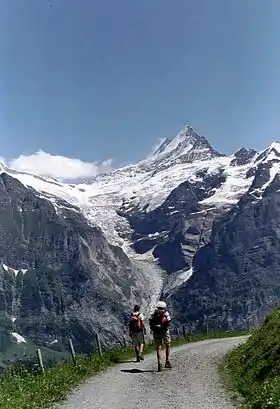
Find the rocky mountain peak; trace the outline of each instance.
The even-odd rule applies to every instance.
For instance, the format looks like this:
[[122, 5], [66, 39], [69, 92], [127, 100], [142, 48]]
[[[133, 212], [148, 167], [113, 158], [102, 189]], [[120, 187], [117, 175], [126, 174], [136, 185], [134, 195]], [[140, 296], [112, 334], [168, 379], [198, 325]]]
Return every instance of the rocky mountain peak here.
[[195, 144], [201, 142], [201, 136], [189, 125], [185, 125], [183, 129], [173, 138], [165, 138], [157, 149], [152, 156], [157, 157], [165, 155], [169, 155], [175, 152], [180, 153], [185, 153], [189, 151]]
[[165, 138], [153, 154], [146, 160], [141, 163], [146, 166], [148, 165], [156, 165], [156, 167], [160, 169], [180, 163], [190, 163], [196, 160], [205, 160], [210, 159], [216, 156], [224, 156], [212, 148], [212, 147], [205, 137], [199, 135], [191, 125], [185, 125], [181, 131], [173, 138]]
[[234, 157], [230, 164], [233, 166], [240, 166], [245, 165], [251, 162], [253, 158], [257, 155], [257, 151], [253, 150], [255, 149], [241, 148], [233, 155]]
[[266, 149], [264, 151], [260, 152], [255, 161], [256, 163], [262, 161], [262, 162], [266, 161], [269, 162], [277, 160], [275, 161], [280, 161], [280, 141], [275, 141]]

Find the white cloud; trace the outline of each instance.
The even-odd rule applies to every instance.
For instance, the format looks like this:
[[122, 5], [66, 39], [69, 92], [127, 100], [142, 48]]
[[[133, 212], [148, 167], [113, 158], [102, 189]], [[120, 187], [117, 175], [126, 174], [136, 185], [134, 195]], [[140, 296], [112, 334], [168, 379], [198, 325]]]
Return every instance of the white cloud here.
[[113, 159], [108, 159], [104, 161], [101, 163], [102, 168], [111, 169], [113, 161]]
[[105, 160], [104, 162], [99, 163], [97, 162], [89, 163], [76, 158], [70, 158], [58, 155], [52, 155], [41, 150], [40, 150], [35, 153], [30, 155], [21, 155], [17, 158], [10, 160], [7, 164], [9, 168], [19, 171], [22, 171], [38, 175], [51, 177], [59, 179], [75, 179], [92, 177], [101, 172], [111, 169], [112, 159]]

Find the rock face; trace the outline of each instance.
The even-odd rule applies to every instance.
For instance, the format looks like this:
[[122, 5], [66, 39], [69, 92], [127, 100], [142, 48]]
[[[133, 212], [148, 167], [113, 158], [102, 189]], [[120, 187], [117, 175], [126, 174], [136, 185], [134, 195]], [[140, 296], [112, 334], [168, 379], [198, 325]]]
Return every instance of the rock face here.
[[263, 319], [280, 301], [279, 259], [280, 203], [280, 143], [276, 142], [262, 152], [243, 148], [230, 156], [220, 154], [190, 126], [186, 127], [172, 139], [166, 138], [151, 156], [137, 164], [124, 167], [79, 184], [69, 184], [3, 168], [0, 177], [0, 312], [0, 340], [2, 353], [12, 343], [25, 344], [20, 336], [33, 345], [44, 345], [59, 351], [66, 347], [68, 336], [73, 337], [77, 349], [84, 351], [92, 350], [94, 333], [101, 331], [103, 343], [121, 339], [128, 313], [134, 303], [142, 303], [147, 314], [160, 296], [167, 299], [176, 323], [184, 324], [194, 331], [204, 329], [207, 321], [208, 328], [236, 329], [258, 326]]
[[160, 266], [169, 274], [163, 289], [163, 295], [168, 301], [173, 313], [175, 323], [187, 325], [193, 331], [209, 328], [226, 330], [258, 327], [265, 317], [280, 301], [280, 277], [279, 242], [278, 238], [280, 224], [279, 211], [280, 189], [278, 172], [280, 168], [279, 143], [275, 143], [259, 155], [255, 150], [241, 149], [226, 162], [224, 157], [218, 166], [221, 155], [212, 153], [212, 164], [206, 163], [208, 158], [200, 156], [200, 161], [189, 159], [190, 164], [198, 163], [199, 167], [192, 176], [193, 180], [187, 180], [174, 189], [160, 206], [148, 213], [145, 208], [133, 207], [124, 202], [118, 213], [127, 218], [133, 230], [132, 237], [134, 250], [140, 253], [151, 251]]
[[280, 292], [280, 179], [278, 174], [269, 187], [265, 190], [262, 198], [256, 201], [251, 198], [249, 194], [242, 199], [239, 204], [214, 223], [210, 243], [203, 247], [196, 253], [193, 263], [193, 274], [189, 281], [177, 289], [171, 296], [176, 321], [186, 323], [192, 328], [205, 328], [205, 316], [207, 319], [209, 328], [218, 329], [243, 329], [247, 327], [258, 327], [270, 311], [279, 304]]
[[[149, 290], [142, 272], [134, 265], [120, 248], [109, 244], [100, 229], [89, 225], [83, 215], [72, 206], [61, 201], [64, 205], [63, 210], [58, 213], [50, 201], [40, 197], [31, 189], [27, 189], [17, 180], [2, 172], [0, 179], [0, 256], [3, 261], [0, 265], [0, 325], [3, 329], [0, 338], [3, 354], [10, 346], [8, 340], [20, 343], [32, 342], [37, 345], [51, 345], [56, 339], [66, 346], [68, 338], [72, 337], [78, 352], [92, 352], [95, 333], [100, 332], [103, 343], [122, 338], [127, 316], [132, 304], [140, 300], [145, 303], [149, 298], [146, 294]], [[24, 334], [23, 340], [19, 338], [20, 334]]]

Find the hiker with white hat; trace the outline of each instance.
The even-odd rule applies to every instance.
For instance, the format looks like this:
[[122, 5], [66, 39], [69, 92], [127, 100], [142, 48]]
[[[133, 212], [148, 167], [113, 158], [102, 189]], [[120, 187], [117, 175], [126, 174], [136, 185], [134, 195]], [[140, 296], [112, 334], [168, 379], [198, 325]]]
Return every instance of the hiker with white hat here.
[[167, 309], [166, 303], [163, 301], [159, 301], [156, 306], [156, 308], [149, 322], [150, 328], [153, 333], [154, 340], [157, 348], [158, 372], [162, 372], [162, 368], [161, 355], [163, 342], [166, 347], [166, 359], [165, 368], [172, 368], [170, 361], [170, 346], [171, 342], [170, 329], [170, 324], [171, 320], [170, 315]]

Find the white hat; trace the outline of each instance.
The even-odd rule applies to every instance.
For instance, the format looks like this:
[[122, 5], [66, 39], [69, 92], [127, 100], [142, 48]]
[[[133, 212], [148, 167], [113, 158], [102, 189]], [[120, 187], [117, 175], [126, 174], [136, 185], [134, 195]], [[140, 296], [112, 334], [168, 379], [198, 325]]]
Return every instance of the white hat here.
[[163, 301], [158, 301], [157, 305], [156, 303], [156, 308], [166, 309], [166, 305], [167, 306], [165, 302]]

